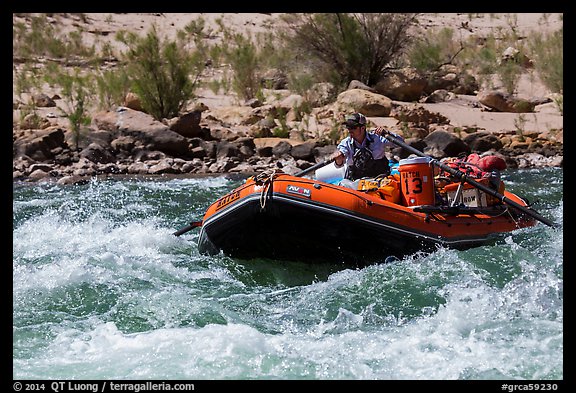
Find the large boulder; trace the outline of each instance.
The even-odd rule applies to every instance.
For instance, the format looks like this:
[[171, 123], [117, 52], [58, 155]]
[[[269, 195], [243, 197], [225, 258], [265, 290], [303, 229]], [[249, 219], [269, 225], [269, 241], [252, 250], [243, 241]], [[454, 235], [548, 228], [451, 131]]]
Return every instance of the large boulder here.
[[498, 91], [490, 90], [488, 91], [480, 91], [477, 96], [479, 102], [492, 110], [500, 112], [525, 113], [533, 113], [536, 103], [531, 101], [515, 97], [509, 94]]
[[197, 137], [203, 137], [204, 133], [202, 128], [200, 125], [202, 111], [191, 111], [180, 116], [168, 122], [168, 125], [171, 130], [183, 136], [188, 138]]
[[359, 112], [369, 117], [388, 117], [392, 108], [392, 102], [389, 98], [380, 94], [360, 89], [353, 89], [351, 90], [347, 90], [339, 94], [336, 101], [336, 104], [338, 111], [347, 113], [348, 112]]
[[93, 119], [93, 124], [100, 129], [114, 131], [117, 136], [132, 136], [137, 139], [141, 140], [148, 145], [148, 150], [157, 150], [176, 157], [185, 156], [189, 153], [188, 143], [187, 138], [169, 129], [168, 126], [157, 120], [145, 113], [122, 107], [114, 112], [110, 111], [97, 113]]
[[470, 148], [465, 142], [454, 134], [443, 130], [437, 130], [432, 132], [423, 139], [426, 144], [426, 147], [424, 151], [425, 154], [430, 155], [436, 158], [449, 157], [455, 157], [463, 153], [470, 154]]
[[491, 150], [497, 150], [502, 149], [503, 145], [499, 138], [495, 135], [491, 133], [484, 131], [479, 131], [466, 135], [463, 140], [470, 148], [472, 151], [483, 152]]
[[406, 68], [389, 71], [374, 87], [376, 92], [394, 100], [405, 101], [417, 101], [422, 97], [428, 84], [428, 80], [425, 76], [421, 74], [415, 69], [407, 66]]
[[64, 131], [60, 128], [48, 128], [50, 129], [38, 130], [27, 130], [14, 140], [13, 145], [13, 150], [14, 158], [24, 156], [28, 156], [35, 160], [42, 161], [53, 158], [55, 150], [59, 148], [64, 149], [68, 149], [68, 145], [66, 144]]

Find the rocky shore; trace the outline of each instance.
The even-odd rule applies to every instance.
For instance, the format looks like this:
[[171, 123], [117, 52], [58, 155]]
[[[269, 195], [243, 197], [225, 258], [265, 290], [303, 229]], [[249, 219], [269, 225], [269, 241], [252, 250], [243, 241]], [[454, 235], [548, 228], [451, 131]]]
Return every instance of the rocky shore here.
[[[271, 168], [280, 168], [287, 173], [295, 173], [323, 160], [335, 151], [336, 146], [313, 138], [303, 140], [294, 132], [290, 138], [258, 137], [254, 133], [264, 133], [267, 128], [263, 118], [254, 122], [252, 126], [222, 127], [222, 121], [211, 116], [203, 117], [205, 111], [197, 110], [163, 123], [142, 112], [121, 106], [115, 111], [100, 112], [93, 117], [93, 130], [85, 136], [78, 148], [73, 148], [70, 132], [58, 125], [49, 125], [44, 129], [14, 130], [13, 180], [25, 182], [48, 181], [64, 184], [84, 182], [95, 176], [131, 175], [136, 176], [178, 176], [232, 174], [252, 174]], [[419, 109], [402, 115], [415, 117], [413, 124], [418, 123], [422, 137], [412, 136], [397, 127], [390, 127], [392, 131], [403, 134], [408, 144], [436, 158], [453, 157], [474, 152], [483, 155], [498, 155], [504, 158], [509, 168], [563, 167], [563, 131], [529, 132], [520, 135], [514, 131], [502, 132], [490, 132], [482, 130], [461, 130], [449, 124], [431, 123], [422, 128], [422, 119], [439, 122], [438, 115]], [[400, 147], [390, 151], [390, 158], [404, 159], [410, 154]], [[395, 118], [369, 117], [373, 124]]]

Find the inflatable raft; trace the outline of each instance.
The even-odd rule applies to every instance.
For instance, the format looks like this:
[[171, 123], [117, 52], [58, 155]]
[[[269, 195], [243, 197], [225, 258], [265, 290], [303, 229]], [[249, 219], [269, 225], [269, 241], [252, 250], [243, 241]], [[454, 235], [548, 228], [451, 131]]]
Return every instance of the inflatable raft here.
[[[178, 236], [196, 227], [201, 228], [198, 244], [199, 252], [207, 254], [221, 253], [238, 258], [263, 258], [314, 261], [318, 260], [350, 262], [362, 264], [385, 260], [391, 256], [399, 257], [419, 251], [430, 252], [442, 246], [461, 250], [485, 245], [501, 235], [522, 228], [533, 226], [539, 221], [550, 226], [558, 226], [534, 210], [525, 199], [508, 191], [500, 177], [500, 171], [506, 167], [504, 160], [495, 156], [480, 157], [474, 153], [465, 159], [449, 159], [441, 162], [424, 154], [389, 133], [387, 138], [417, 156], [402, 160], [392, 167], [391, 175], [350, 181], [342, 179], [346, 170], [334, 167], [332, 161], [324, 161], [294, 175], [277, 170], [266, 171], [247, 179], [245, 183], [218, 199], [209, 206], [200, 222], [194, 222], [174, 234]], [[303, 177], [315, 171], [312, 178]]]

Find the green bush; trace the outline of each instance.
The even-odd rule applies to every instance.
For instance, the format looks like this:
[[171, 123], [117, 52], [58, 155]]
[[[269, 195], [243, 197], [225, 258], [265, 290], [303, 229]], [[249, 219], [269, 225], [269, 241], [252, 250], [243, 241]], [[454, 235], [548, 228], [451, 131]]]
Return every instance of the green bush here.
[[318, 75], [323, 75], [319, 79], [332, 82], [337, 86], [347, 85], [351, 80], [358, 80], [369, 86], [376, 84], [381, 78], [383, 73], [388, 69], [391, 62], [402, 53], [411, 40], [408, 30], [416, 21], [416, 14], [391, 13], [369, 14], [321, 13], [315, 14], [289, 15], [286, 19], [290, 33], [288, 37], [295, 50], [303, 61], [308, 61]]
[[[176, 42], [160, 38], [156, 31], [156, 27], [152, 27], [145, 37], [140, 37], [130, 33], [119, 35], [118, 39], [129, 46], [127, 54], [128, 63], [127, 71], [130, 76], [133, 91], [139, 96], [143, 109], [158, 120], [179, 116], [180, 111], [194, 95], [198, 76], [205, 66], [185, 50], [180, 50]], [[192, 72], [197, 76], [193, 80], [189, 77]]]
[[116, 106], [122, 105], [127, 93], [129, 92], [130, 86], [130, 78], [125, 69], [123, 68], [119, 68], [117, 69], [105, 70], [98, 73], [95, 78], [100, 108], [108, 110]]
[[258, 75], [260, 62], [258, 50], [250, 35], [246, 36], [221, 26], [224, 37], [220, 52], [233, 71], [232, 78], [232, 88], [239, 96], [246, 100], [254, 98], [260, 89]]
[[26, 57], [39, 56], [48, 56], [63, 59], [74, 57], [83, 57], [85, 58], [94, 56], [96, 51], [94, 44], [90, 47], [83, 44], [81, 31], [73, 31], [67, 34], [62, 33], [56, 24], [51, 23], [45, 14], [41, 14], [37, 16], [29, 16], [30, 22], [30, 28], [23, 23], [15, 23], [13, 26], [13, 55]]
[[456, 44], [454, 37], [454, 31], [450, 28], [444, 28], [437, 32], [419, 36], [410, 47], [408, 51], [407, 57], [411, 66], [422, 72], [430, 71], [434, 71], [440, 68], [444, 64], [450, 63], [461, 50], [461, 46]]
[[45, 77], [46, 81], [52, 85], [56, 85], [61, 87], [61, 94], [67, 108], [60, 108], [69, 121], [76, 149], [79, 149], [79, 144], [83, 136], [85, 127], [89, 125], [91, 121], [88, 111], [89, 106], [93, 97], [94, 88], [92, 75], [88, 74], [83, 74], [77, 67], [70, 72], [66, 69], [55, 66], [48, 67]]
[[544, 34], [540, 32], [533, 33], [528, 40], [528, 46], [531, 52], [530, 56], [533, 60], [535, 69], [545, 86], [549, 88], [552, 92], [563, 93], [563, 28], [550, 34]]

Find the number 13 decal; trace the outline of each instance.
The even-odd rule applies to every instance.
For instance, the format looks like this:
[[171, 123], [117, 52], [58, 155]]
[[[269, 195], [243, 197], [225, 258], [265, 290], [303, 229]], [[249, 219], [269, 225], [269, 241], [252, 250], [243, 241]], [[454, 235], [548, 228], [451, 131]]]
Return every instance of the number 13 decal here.
[[415, 178], [411, 178], [412, 184], [413, 182], [413, 187], [412, 189], [410, 188], [408, 183], [409, 179], [405, 177], [406, 194], [410, 194], [410, 190], [415, 194], [422, 193], [422, 179], [418, 177], [413, 177]]

